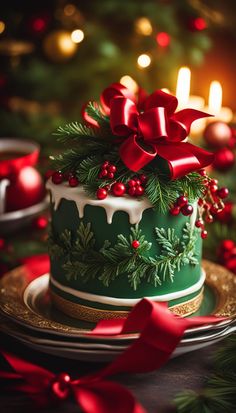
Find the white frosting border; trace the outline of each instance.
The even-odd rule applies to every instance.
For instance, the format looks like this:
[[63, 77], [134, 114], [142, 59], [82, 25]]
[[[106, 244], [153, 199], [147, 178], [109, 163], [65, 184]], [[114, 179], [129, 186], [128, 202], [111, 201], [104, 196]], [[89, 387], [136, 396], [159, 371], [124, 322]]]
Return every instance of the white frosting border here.
[[53, 285], [60, 290], [73, 296], [77, 298], [80, 298], [87, 301], [95, 302], [103, 304], [119, 306], [124, 306], [133, 307], [139, 302], [141, 298], [146, 298], [153, 301], [157, 301], [162, 302], [169, 301], [180, 298], [193, 293], [199, 290], [203, 286], [206, 276], [205, 271], [201, 268], [201, 275], [199, 281], [190, 287], [183, 290], [167, 294], [154, 296], [149, 296], [132, 299], [118, 298], [99, 295], [83, 292], [63, 285], [54, 279], [51, 274], [50, 280]]

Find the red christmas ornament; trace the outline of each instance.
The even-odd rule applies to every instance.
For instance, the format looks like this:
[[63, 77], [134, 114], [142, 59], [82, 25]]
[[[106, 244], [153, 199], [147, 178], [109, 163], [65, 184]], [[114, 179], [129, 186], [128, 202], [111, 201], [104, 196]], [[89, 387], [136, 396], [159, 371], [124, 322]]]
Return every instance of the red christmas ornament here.
[[38, 203], [42, 200], [45, 194], [45, 189], [44, 185], [43, 180], [39, 172], [32, 167], [26, 167], [21, 170], [17, 176], [15, 181], [7, 188], [6, 195], [6, 211], [13, 211], [23, 209], [29, 207]]
[[57, 185], [62, 183], [62, 182], [64, 178], [64, 176], [62, 172], [58, 171], [57, 171], [53, 173], [52, 178], [52, 182]]
[[136, 249], [140, 246], [140, 242], [138, 240], [134, 240], [132, 243], [132, 247], [135, 249]]
[[233, 152], [229, 149], [225, 147], [218, 150], [215, 154], [215, 158], [213, 163], [213, 167], [217, 170], [222, 171], [226, 171], [230, 169], [231, 169], [235, 162], [235, 156]]
[[232, 131], [230, 127], [225, 123], [221, 121], [216, 121], [208, 124], [204, 132], [204, 137], [209, 146], [217, 148], [221, 148], [227, 145], [229, 142], [232, 136]]
[[226, 239], [222, 241], [220, 245], [220, 250], [229, 251], [231, 251], [235, 246], [235, 245], [234, 241], [233, 241], [229, 239]]
[[103, 188], [98, 188], [97, 192], [96, 193], [97, 198], [100, 200], [102, 200], [106, 198], [107, 196], [107, 190]]
[[69, 178], [68, 183], [69, 181], [69, 186], [72, 187], [77, 187], [79, 184], [79, 179], [78, 181], [77, 177], [73, 176]]
[[119, 182], [116, 182], [112, 187], [112, 191], [113, 195], [118, 196], [116, 197], [123, 196], [125, 194], [126, 190], [126, 188], [124, 184]]

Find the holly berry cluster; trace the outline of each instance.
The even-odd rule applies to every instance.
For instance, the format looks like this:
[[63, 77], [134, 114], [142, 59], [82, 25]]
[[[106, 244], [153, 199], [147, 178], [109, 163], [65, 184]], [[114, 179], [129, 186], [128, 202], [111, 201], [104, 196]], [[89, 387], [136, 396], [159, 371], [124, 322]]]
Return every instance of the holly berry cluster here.
[[199, 198], [198, 203], [199, 218], [200, 219], [196, 220], [195, 226], [202, 229], [201, 235], [203, 239], [207, 237], [207, 232], [205, 229], [204, 221], [208, 223], [212, 223], [214, 219], [220, 213], [224, 210], [225, 206], [223, 200], [229, 195], [229, 191], [227, 187], [218, 188], [218, 179], [212, 179], [208, 177], [205, 170], [201, 170], [200, 174], [205, 177], [204, 185], [205, 184], [205, 188], [204, 198]]
[[114, 181], [108, 184], [103, 187], [98, 188], [96, 194], [97, 198], [101, 200], [106, 198], [109, 192], [113, 195], [119, 197], [128, 194], [133, 197], [138, 197], [143, 195], [145, 190], [145, 185], [147, 182], [147, 177], [143, 174], [138, 175], [127, 181], [126, 186], [124, 183], [114, 180], [116, 171], [116, 166], [112, 164], [108, 161], [105, 161], [102, 165], [98, 174], [98, 178], [107, 180], [108, 178]]
[[46, 179], [48, 179], [51, 177], [53, 183], [57, 185], [58, 185], [65, 181], [68, 181], [70, 187], [76, 187], [79, 185], [79, 181], [75, 174], [71, 173], [63, 173], [60, 171], [53, 171], [49, 170], [46, 174]]
[[174, 204], [170, 210], [171, 215], [175, 216], [180, 214], [181, 213], [185, 216], [190, 216], [193, 212], [193, 208], [188, 202], [188, 200], [186, 196], [182, 195], [180, 196], [179, 196]]
[[219, 262], [224, 265], [228, 269], [236, 274], [236, 245], [234, 241], [230, 239], [226, 239], [221, 242], [217, 252]]

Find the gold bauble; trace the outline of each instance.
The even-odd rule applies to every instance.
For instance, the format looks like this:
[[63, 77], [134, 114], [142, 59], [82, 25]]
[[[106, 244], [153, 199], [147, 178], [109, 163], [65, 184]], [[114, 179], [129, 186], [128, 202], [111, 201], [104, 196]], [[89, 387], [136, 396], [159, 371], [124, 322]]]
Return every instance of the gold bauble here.
[[77, 44], [73, 42], [71, 36], [71, 32], [63, 30], [56, 30], [48, 34], [44, 41], [43, 46], [44, 51], [48, 58], [52, 61], [57, 63], [64, 62], [68, 60], [73, 57], [77, 50]]

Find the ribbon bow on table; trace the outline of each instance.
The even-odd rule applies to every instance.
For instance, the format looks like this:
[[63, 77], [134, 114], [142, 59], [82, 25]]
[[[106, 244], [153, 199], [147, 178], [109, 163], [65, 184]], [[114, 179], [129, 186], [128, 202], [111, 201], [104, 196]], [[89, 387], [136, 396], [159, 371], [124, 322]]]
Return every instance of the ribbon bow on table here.
[[[191, 172], [205, 167], [213, 161], [214, 155], [194, 145], [184, 141], [188, 136], [192, 122], [200, 118], [212, 116], [208, 114], [194, 109], [184, 109], [175, 113], [178, 103], [178, 99], [174, 96], [159, 90], [146, 97], [142, 97], [142, 101], [136, 104], [136, 98], [126, 87], [118, 83], [114, 83], [109, 87], [104, 90], [101, 96], [101, 101], [103, 112], [110, 116], [110, 124], [112, 132], [115, 136], [119, 137], [120, 146], [119, 151], [120, 156], [125, 165], [132, 171], [137, 172], [159, 156], [167, 161], [169, 167], [171, 179], [177, 179]], [[86, 106], [83, 112], [83, 116], [86, 121], [94, 126], [100, 126], [86, 113]], [[141, 107], [141, 111], [137, 110]]]
[[[176, 316], [169, 311], [166, 303], [156, 303], [143, 299], [135, 306], [126, 319], [101, 320], [89, 335], [99, 336], [127, 334], [135, 331], [139, 333], [139, 337], [122, 353], [104, 368], [95, 373], [72, 380], [68, 374], [64, 373], [57, 375], [46, 369], [18, 357], [2, 349], [0, 353], [11, 367], [13, 372], [0, 371], [0, 378], [12, 389], [23, 392], [42, 404], [48, 403], [52, 399], [62, 401], [72, 395], [85, 413], [145, 413], [145, 409], [137, 402], [129, 390], [119, 384], [105, 379], [109, 376], [123, 372], [142, 373], [156, 370], [166, 363], [180, 342], [186, 329], [196, 326], [212, 323], [217, 323], [225, 318], [212, 316], [194, 317], [186, 319]], [[32, 280], [32, 273], [36, 267], [36, 261], [40, 262], [42, 271], [48, 271], [49, 263], [47, 255], [30, 258], [24, 263], [29, 279]]]

